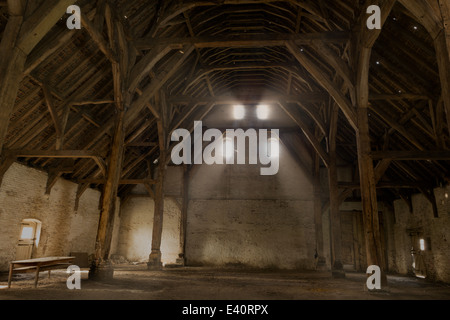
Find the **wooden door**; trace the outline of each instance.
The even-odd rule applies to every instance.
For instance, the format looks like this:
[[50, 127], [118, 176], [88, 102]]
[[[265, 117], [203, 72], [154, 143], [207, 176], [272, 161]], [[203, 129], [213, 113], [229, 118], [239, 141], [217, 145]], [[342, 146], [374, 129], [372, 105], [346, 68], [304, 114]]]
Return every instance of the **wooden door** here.
[[15, 260], [24, 260], [32, 258], [32, 253], [34, 245], [36, 238], [36, 231], [37, 227], [36, 223], [31, 221], [22, 222], [21, 227], [20, 236], [17, 247]]

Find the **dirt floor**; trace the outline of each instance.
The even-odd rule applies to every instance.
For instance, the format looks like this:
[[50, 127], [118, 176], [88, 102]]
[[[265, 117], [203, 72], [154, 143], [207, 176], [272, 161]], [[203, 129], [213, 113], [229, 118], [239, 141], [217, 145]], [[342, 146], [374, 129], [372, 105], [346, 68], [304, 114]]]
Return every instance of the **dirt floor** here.
[[115, 265], [114, 279], [108, 283], [87, 280], [87, 271], [82, 271], [81, 290], [68, 290], [66, 284], [68, 275], [64, 270], [53, 271], [49, 279], [46, 271], [40, 274], [38, 288], [34, 288], [34, 274], [21, 274], [14, 277], [11, 288], [7, 289], [7, 274], [0, 274], [0, 300], [262, 300], [427, 300], [450, 300], [450, 285], [431, 283], [424, 279], [388, 275], [388, 286], [380, 293], [371, 293], [365, 290], [366, 275], [347, 272], [345, 279], [332, 279], [329, 272], [268, 271], [233, 269], [220, 270], [209, 268], [190, 267], [178, 268], [169, 268], [159, 271], [148, 271], [145, 264], [139, 265]]

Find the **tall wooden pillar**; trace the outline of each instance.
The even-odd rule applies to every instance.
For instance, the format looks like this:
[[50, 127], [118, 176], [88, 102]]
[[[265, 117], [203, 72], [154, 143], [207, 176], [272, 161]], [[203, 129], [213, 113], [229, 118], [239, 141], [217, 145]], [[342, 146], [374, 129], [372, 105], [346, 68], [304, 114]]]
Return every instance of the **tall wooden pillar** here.
[[155, 187], [154, 212], [153, 226], [152, 237], [151, 252], [149, 256], [149, 260], [147, 264], [149, 270], [157, 270], [162, 268], [161, 255], [161, 251], [160, 249], [161, 245], [163, 225], [164, 203], [164, 184], [166, 169], [166, 155], [167, 151], [164, 149], [160, 151], [158, 167], [158, 175], [157, 182]]
[[184, 165], [183, 170], [183, 184], [182, 197], [183, 195], [180, 223], [180, 253], [176, 263], [184, 266], [186, 262], [185, 250], [186, 248], [186, 236], [187, 220], [187, 216], [189, 200], [189, 188], [190, 168], [188, 165]]
[[147, 265], [149, 270], [157, 270], [162, 268], [161, 255], [161, 245], [163, 225], [164, 205], [164, 185], [166, 169], [167, 165], [168, 149], [167, 143], [168, 139], [167, 135], [168, 131], [168, 109], [166, 104], [167, 100], [164, 92], [162, 90], [160, 93], [155, 95], [155, 105], [159, 105], [159, 119], [157, 120], [160, 155], [158, 161], [158, 173], [157, 182], [155, 187], [154, 212], [153, 226], [151, 251]]
[[382, 276], [382, 285], [387, 285], [387, 280], [385, 272], [384, 253], [382, 245], [380, 230], [376, 188], [375, 172], [372, 158], [371, 157], [371, 146], [368, 114], [369, 102], [369, 64], [371, 53], [371, 48], [362, 47], [359, 53], [359, 62], [357, 78], [357, 121], [358, 127], [356, 131], [357, 148], [359, 169], [363, 216], [363, 220], [365, 240], [367, 265], [375, 265], [381, 268]]
[[342, 243], [341, 220], [339, 207], [340, 207], [338, 183], [337, 170], [336, 136], [337, 132], [337, 125], [339, 109], [338, 109], [337, 105], [333, 105], [332, 115], [330, 123], [329, 144], [329, 164], [328, 169], [329, 185], [330, 207], [330, 229], [331, 251], [331, 265], [332, 277], [339, 278], [345, 277], [342, 260]]
[[385, 270], [385, 261], [384, 251], [382, 247], [376, 189], [373, 161], [370, 155], [371, 149], [369, 134], [368, 115], [368, 108], [358, 107], [357, 111], [359, 128], [357, 132], [358, 161], [359, 163], [360, 177], [361, 193], [363, 213], [363, 221], [365, 238], [367, 262], [368, 265], [375, 265], [380, 267], [382, 274], [382, 285], [387, 285], [387, 280]]
[[322, 204], [321, 197], [322, 191], [320, 179], [320, 157], [316, 152], [314, 155], [314, 184], [313, 188], [314, 192], [314, 218], [315, 222], [316, 244], [316, 268], [319, 269], [325, 266], [325, 261], [323, 245], [324, 244], [323, 239], [322, 211]]
[[125, 135], [124, 126], [124, 117], [125, 111], [118, 111], [113, 139], [111, 152], [109, 160], [107, 175], [107, 180], [103, 192], [101, 210], [97, 234], [95, 249], [95, 258], [92, 265], [89, 277], [97, 279], [105, 279], [112, 278], [113, 274], [113, 269], [109, 261], [110, 250], [116, 209], [116, 203], [117, 195], [122, 169], [124, 150], [124, 139]]

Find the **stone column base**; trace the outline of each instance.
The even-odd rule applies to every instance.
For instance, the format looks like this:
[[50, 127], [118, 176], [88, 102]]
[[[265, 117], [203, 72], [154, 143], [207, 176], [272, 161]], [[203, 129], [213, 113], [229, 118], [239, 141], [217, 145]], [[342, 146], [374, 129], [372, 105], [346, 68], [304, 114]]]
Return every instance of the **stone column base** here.
[[345, 272], [343, 268], [343, 266], [341, 262], [340, 261], [336, 261], [333, 265], [331, 269], [333, 279], [334, 278], [344, 278], [346, 277]]
[[161, 270], [162, 268], [161, 256], [161, 252], [159, 251], [152, 251], [150, 255], [149, 256], [149, 260], [147, 264], [147, 266], [148, 270]]
[[100, 281], [104, 281], [113, 280], [114, 270], [113, 266], [110, 261], [103, 261], [97, 264], [94, 261], [92, 264], [89, 273], [89, 279], [92, 280]]

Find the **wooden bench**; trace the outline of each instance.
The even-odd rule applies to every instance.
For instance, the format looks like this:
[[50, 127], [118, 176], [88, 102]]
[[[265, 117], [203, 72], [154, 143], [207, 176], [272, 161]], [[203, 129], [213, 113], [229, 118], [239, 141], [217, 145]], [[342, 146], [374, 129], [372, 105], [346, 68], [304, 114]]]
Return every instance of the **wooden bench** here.
[[14, 273], [35, 273], [35, 279], [34, 286], [36, 289], [38, 282], [40, 272], [48, 271], [48, 276], [50, 277], [51, 270], [60, 269], [66, 268], [71, 265], [75, 257], [46, 257], [44, 258], [40, 258], [25, 260], [11, 261], [10, 264], [9, 274], [8, 281], [8, 288], [10, 288], [12, 279]]

